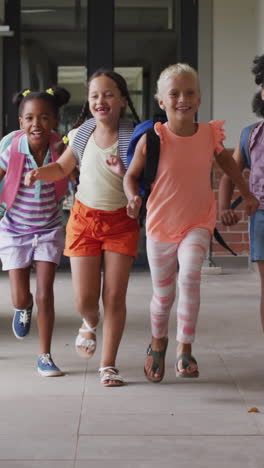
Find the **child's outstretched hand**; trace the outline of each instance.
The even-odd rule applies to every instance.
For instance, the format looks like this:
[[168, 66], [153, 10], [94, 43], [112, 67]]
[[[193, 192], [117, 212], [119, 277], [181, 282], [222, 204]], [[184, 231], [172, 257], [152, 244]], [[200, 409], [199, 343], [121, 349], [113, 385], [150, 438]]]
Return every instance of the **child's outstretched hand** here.
[[35, 182], [37, 179], [38, 181], [37, 177], [38, 173], [38, 169], [34, 169], [30, 171], [25, 175], [24, 184], [27, 186], [32, 186]]
[[243, 197], [244, 199], [244, 204], [245, 210], [248, 216], [250, 216], [254, 214], [257, 210], [260, 204], [258, 199], [250, 192], [249, 195]]
[[126, 172], [125, 167], [120, 157], [116, 155], [109, 155], [106, 161], [107, 164], [113, 172], [120, 176], [124, 176], [125, 172]]
[[138, 217], [139, 215], [140, 209], [142, 204], [142, 200], [140, 196], [138, 195], [137, 195], [132, 198], [129, 201], [127, 205], [127, 214], [129, 217], [134, 219]]
[[231, 226], [237, 223], [241, 218], [234, 210], [230, 209], [225, 209], [227, 210], [222, 210], [222, 212], [220, 212], [220, 218], [222, 223], [227, 226]]

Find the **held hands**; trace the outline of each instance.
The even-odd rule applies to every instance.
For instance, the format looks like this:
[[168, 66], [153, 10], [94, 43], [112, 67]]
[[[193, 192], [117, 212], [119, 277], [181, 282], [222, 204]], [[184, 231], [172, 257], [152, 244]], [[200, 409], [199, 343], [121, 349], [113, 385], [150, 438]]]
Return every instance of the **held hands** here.
[[[220, 218], [222, 223], [227, 226], [231, 226], [237, 223], [240, 219], [240, 217], [234, 210], [230, 209], [225, 209], [220, 212]], [[245, 210], [247, 215], [250, 216], [256, 212], [260, 204], [256, 197], [251, 193], [248, 194], [248, 195], [244, 197], [244, 204]]]
[[115, 155], [111, 155], [113, 154], [109, 155], [106, 161], [107, 164], [114, 173], [120, 176], [124, 176], [125, 172], [126, 172], [125, 169], [124, 165], [120, 157]]
[[220, 213], [220, 218], [222, 223], [227, 226], [231, 226], [237, 223], [240, 219], [241, 218], [234, 210], [230, 209], [225, 209], [227, 210], [222, 210]]
[[127, 214], [129, 217], [134, 219], [138, 217], [139, 215], [140, 209], [142, 204], [142, 200], [140, 196], [138, 195], [136, 195], [129, 200], [127, 206]]
[[34, 169], [30, 171], [25, 175], [24, 184], [27, 186], [32, 186], [38, 178], [38, 169]]

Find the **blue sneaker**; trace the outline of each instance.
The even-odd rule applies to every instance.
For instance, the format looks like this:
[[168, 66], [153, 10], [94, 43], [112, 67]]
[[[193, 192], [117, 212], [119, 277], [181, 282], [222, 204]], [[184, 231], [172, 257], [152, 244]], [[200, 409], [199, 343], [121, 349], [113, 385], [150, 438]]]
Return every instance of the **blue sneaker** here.
[[33, 306], [33, 302], [32, 304], [29, 308], [20, 310], [16, 308], [14, 314], [13, 319], [12, 328], [15, 335], [18, 339], [22, 339], [29, 333], [31, 324], [31, 318]]
[[49, 377], [60, 376], [64, 375], [62, 371], [55, 365], [49, 353], [44, 353], [39, 356], [37, 367], [38, 365], [38, 372], [41, 376], [45, 377]]

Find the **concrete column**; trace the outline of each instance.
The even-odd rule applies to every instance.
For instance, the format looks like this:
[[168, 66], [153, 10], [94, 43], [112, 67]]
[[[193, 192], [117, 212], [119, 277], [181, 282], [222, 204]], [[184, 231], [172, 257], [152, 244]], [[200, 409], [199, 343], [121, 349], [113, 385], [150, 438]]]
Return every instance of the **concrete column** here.
[[114, 51], [114, 0], [87, 0], [87, 12], [88, 16], [87, 21], [87, 64], [88, 74], [90, 75], [98, 69], [102, 67], [107, 68], [113, 68], [114, 64], [113, 49]]
[[3, 127], [4, 133], [8, 133], [18, 127], [17, 110], [12, 103], [12, 95], [20, 89], [20, 78], [21, 74], [20, 65], [20, 10], [21, 4], [20, 0], [12, 0], [12, 2], [6, 2], [5, 13], [5, 24], [9, 25], [14, 34], [12, 37], [7, 37], [4, 39], [3, 70], [3, 83], [4, 91], [3, 95], [5, 120]]

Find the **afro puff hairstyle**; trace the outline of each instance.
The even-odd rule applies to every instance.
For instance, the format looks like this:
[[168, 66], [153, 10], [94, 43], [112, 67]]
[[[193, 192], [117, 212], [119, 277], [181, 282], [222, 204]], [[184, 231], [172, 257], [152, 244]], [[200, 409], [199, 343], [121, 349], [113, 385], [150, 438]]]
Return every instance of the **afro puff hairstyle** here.
[[[252, 73], [255, 75], [255, 83], [260, 86], [263, 90], [264, 88], [264, 54], [260, 56], [256, 56], [253, 61]], [[264, 102], [262, 98], [262, 90], [261, 90], [255, 94], [252, 101], [252, 109], [255, 114], [259, 117], [264, 117]]]

